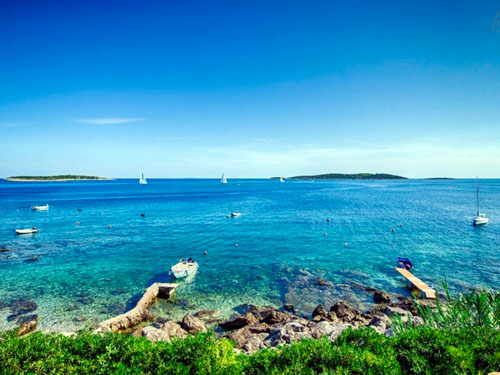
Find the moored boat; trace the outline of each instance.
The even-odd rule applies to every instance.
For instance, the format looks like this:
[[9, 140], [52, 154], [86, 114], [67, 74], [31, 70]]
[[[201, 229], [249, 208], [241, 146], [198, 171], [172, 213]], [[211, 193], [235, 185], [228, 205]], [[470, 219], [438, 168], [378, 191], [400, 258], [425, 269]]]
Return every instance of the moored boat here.
[[141, 177], [139, 181], [139, 184], [147, 184], [147, 182], [146, 178], [145, 178], [143, 173], [142, 172]]
[[34, 227], [30, 228], [22, 229], [17, 229], [15, 230], [16, 234], [20, 235], [25, 234], [31, 234], [38, 233], [38, 229]]
[[475, 226], [479, 226], [488, 224], [489, 219], [486, 217], [485, 213], [480, 213], [479, 204], [479, 180], [477, 179], [476, 187], [477, 203], [477, 214], [475, 218], [473, 220], [473, 225]]
[[49, 204], [47, 204], [43, 206], [37, 206], [37, 205], [30, 207], [33, 209], [31, 210], [44, 211], [49, 210]]
[[197, 271], [198, 267], [198, 263], [196, 262], [191, 258], [187, 259], [183, 258], [184, 259], [180, 259], [178, 263], [171, 267], [171, 274], [176, 278], [182, 278], [194, 275]]
[[241, 213], [237, 212], [232, 212], [231, 215], [231, 217], [236, 217], [241, 216]]
[[222, 174], [221, 181], [219, 181], [223, 184], [226, 184], [227, 182], [227, 180], [224, 174]]

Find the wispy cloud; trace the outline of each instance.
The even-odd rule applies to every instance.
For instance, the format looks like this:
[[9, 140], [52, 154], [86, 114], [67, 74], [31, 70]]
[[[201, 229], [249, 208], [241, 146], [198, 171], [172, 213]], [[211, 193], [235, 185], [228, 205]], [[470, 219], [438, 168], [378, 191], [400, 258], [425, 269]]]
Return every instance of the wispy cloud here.
[[87, 124], [94, 125], [107, 125], [122, 124], [138, 122], [144, 121], [147, 119], [143, 118], [136, 118], [116, 117], [112, 117], [108, 118], [84, 118], [76, 120], [77, 123]]

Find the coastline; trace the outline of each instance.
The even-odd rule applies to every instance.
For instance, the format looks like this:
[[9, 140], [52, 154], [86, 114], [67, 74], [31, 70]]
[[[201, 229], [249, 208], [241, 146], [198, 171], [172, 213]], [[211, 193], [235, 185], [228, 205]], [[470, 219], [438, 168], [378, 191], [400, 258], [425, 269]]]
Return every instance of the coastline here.
[[2, 180], [12, 182], [57, 182], [78, 181], [109, 181], [114, 180], [116, 179], [110, 178], [89, 178], [57, 179], [27, 179], [9, 178], [5, 178]]

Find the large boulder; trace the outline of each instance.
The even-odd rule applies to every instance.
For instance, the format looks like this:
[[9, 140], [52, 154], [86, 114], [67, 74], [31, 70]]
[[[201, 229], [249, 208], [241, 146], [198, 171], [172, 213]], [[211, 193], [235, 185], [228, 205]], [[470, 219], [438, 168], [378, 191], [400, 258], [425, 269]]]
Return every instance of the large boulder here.
[[256, 324], [259, 320], [259, 319], [254, 313], [248, 312], [244, 314], [239, 316], [232, 320], [224, 322], [219, 324], [220, 327], [227, 330], [237, 329], [250, 325]]
[[154, 342], [161, 341], [170, 341], [170, 339], [167, 333], [161, 329], [156, 328], [151, 326], [147, 326], [147, 327], [142, 328], [141, 335], [150, 341]]
[[386, 304], [390, 302], [391, 300], [391, 298], [388, 293], [378, 290], [376, 290], [373, 295], [374, 302], [378, 304]]
[[245, 327], [232, 331], [223, 337], [225, 337], [235, 342], [235, 346], [237, 349], [241, 349], [248, 339], [252, 334], [248, 327]]
[[329, 334], [328, 339], [332, 342], [333, 342], [341, 335], [343, 331], [352, 327], [350, 324], [338, 324], [333, 326], [334, 327], [333, 331]]
[[248, 353], [252, 353], [258, 350], [266, 347], [265, 339], [268, 335], [264, 333], [259, 333], [261, 334], [252, 334], [247, 340], [241, 348], [247, 352]]
[[181, 323], [181, 327], [189, 333], [194, 334], [201, 331], [202, 332], [207, 332], [207, 329], [204, 323], [199, 319], [189, 314], [186, 314], [183, 319]]

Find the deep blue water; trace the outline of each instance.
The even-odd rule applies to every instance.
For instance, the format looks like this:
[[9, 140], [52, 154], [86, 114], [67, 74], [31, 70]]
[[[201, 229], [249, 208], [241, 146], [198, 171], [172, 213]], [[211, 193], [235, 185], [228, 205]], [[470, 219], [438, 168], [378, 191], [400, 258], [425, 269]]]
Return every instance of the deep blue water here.
[[[141, 185], [135, 180], [127, 180], [50, 183], [28, 183], [0, 182], [0, 243], [11, 251], [0, 254], [0, 302], [23, 298], [36, 301], [41, 330], [72, 330], [103, 320], [126, 310], [151, 282], [169, 280], [168, 269], [182, 257], [193, 257], [200, 263], [199, 272], [193, 280], [181, 284], [177, 291], [178, 303], [159, 302], [155, 307], [155, 314], [178, 317], [186, 312], [212, 308], [227, 317], [235, 306], [244, 303], [275, 305], [294, 303], [301, 313], [310, 313], [318, 302], [329, 304], [342, 297], [361, 307], [369, 306], [371, 296], [356, 287], [357, 283], [397, 293], [407, 293], [402, 279], [394, 270], [396, 256], [407, 256], [413, 261], [415, 274], [435, 287], [445, 279], [453, 290], [471, 287], [500, 287], [500, 180], [484, 180], [480, 182], [482, 210], [490, 217], [490, 225], [476, 229], [470, 224], [475, 212], [475, 180], [341, 181], [318, 181], [314, 182], [257, 180], [229, 180], [228, 185], [221, 185], [218, 180], [149, 180], [149, 185]], [[38, 235], [16, 236], [13, 229], [33, 226], [40, 228]], [[0, 309], [0, 329], [12, 327], [16, 322], [8, 322], [9, 308]], [[29, 206], [50, 204], [49, 212], [33, 212]], [[335, 286], [317, 286], [318, 276], [332, 281]], [[232, 211], [242, 212], [241, 218], [227, 218]], [[25, 262], [32, 256], [40, 258], [35, 262]]]

